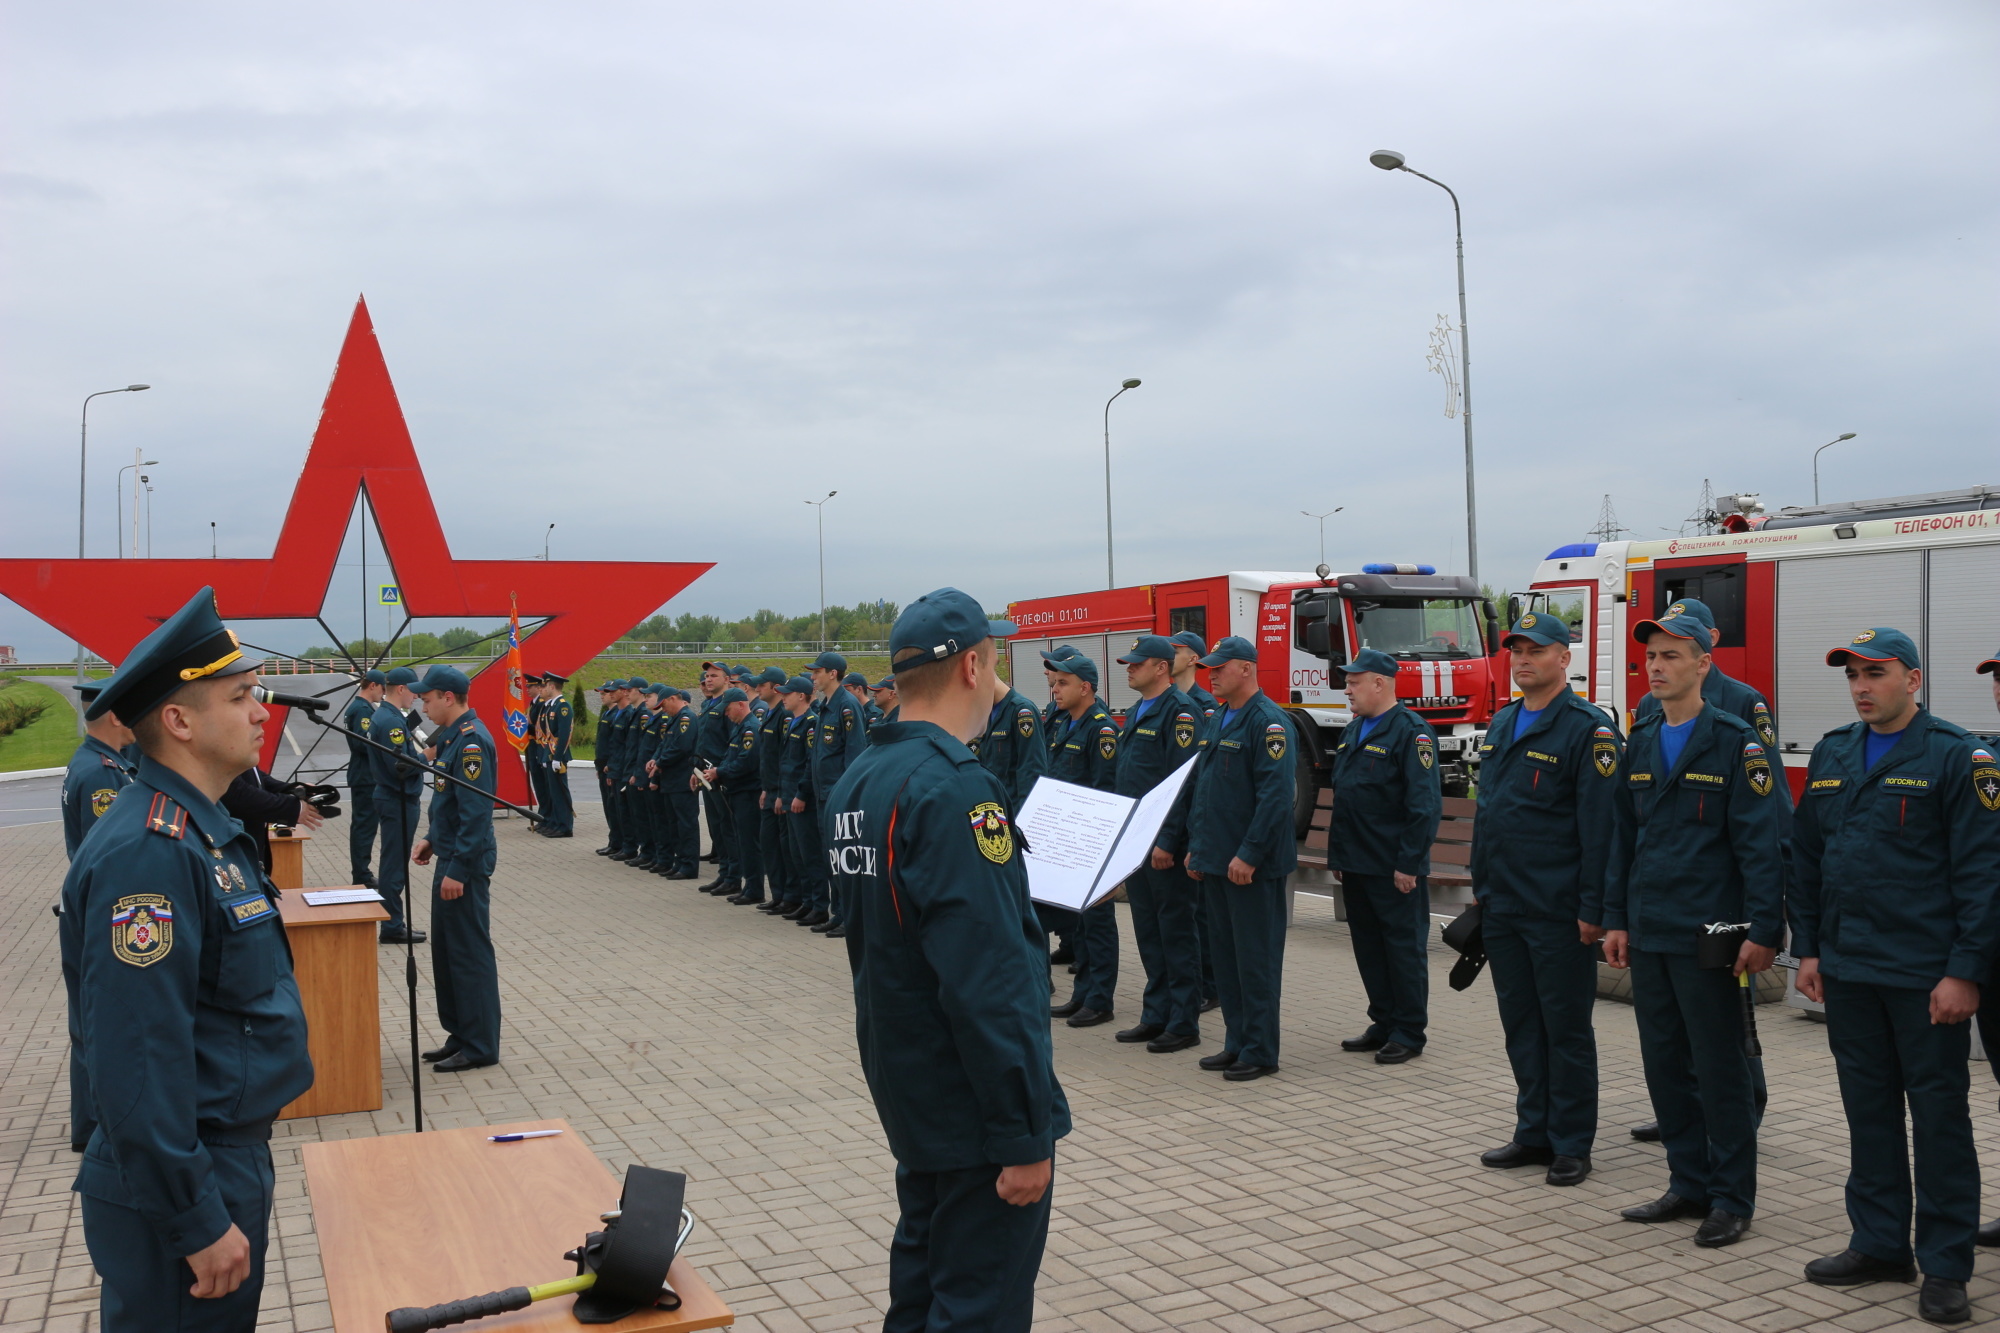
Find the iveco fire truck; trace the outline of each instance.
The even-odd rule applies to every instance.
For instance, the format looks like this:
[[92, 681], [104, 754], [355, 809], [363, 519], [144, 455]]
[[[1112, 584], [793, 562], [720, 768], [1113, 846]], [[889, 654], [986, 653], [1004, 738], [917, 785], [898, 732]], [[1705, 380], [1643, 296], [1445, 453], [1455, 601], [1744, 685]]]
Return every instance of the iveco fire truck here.
[[1913, 636], [1926, 665], [1920, 699], [1937, 714], [1974, 732], [1992, 733], [1998, 725], [1988, 679], [1973, 671], [2000, 643], [2000, 486], [1760, 512], [1752, 497], [1727, 497], [1724, 533], [1646, 542], [1581, 543], [1557, 548], [1541, 564], [1521, 608], [1561, 615], [1577, 632], [1571, 687], [1628, 726], [1647, 684], [1631, 626], [1659, 615], [1678, 598], [1697, 597], [1714, 611], [1718, 639], [1713, 658], [1724, 671], [1764, 692], [1776, 714], [1778, 747], [1797, 794], [1813, 744], [1827, 731], [1855, 720], [1843, 674], [1824, 665], [1824, 653], [1866, 628], [1891, 625]]
[[1399, 660], [1398, 699], [1436, 727], [1446, 791], [1463, 794], [1488, 720], [1508, 698], [1505, 661], [1496, 656], [1499, 632], [1494, 609], [1468, 577], [1439, 575], [1427, 564], [1367, 564], [1357, 573], [1238, 572], [1192, 580], [1010, 602], [1009, 616], [1021, 633], [1009, 643], [1011, 677], [1029, 697], [1041, 700], [1042, 650], [1070, 643], [1099, 664], [1102, 699], [1116, 713], [1136, 699], [1116, 661], [1140, 634], [1193, 631], [1211, 646], [1227, 634], [1247, 638], [1258, 647], [1260, 687], [1292, 715], [1302, 741], [1298, 758], [1301, 821], [1309, 813], [1333, 748], [1349, 717], [1342, 666], [1363, 648], [1378, 648]]

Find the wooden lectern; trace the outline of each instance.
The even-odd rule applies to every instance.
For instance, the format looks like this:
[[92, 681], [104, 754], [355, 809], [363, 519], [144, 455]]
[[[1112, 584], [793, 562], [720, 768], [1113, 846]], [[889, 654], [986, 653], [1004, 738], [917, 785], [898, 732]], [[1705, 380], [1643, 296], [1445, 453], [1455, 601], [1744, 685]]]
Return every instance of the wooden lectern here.
[[[304, 1144], [302, 1153], [335, 1333], [379, 1333], [388, 1310], [427, 1306], [575, 1275], [575, 1268], [561, 1256], [601, 1226], [600, 1213], [617, 1207], [621, 1185], [564, 1121], [556, 1120]], [[683, 1256], [673, 1262], [668, 1281], [683, 1300], [679, 1310], [645, 1310], [602, 1328], [614, 1333], [684, 1333], [732, 1325], [734, 1315]], [[575, 1297], [563, 1296], [464, 1326], [471, 1333], [581, 1333], [571, 1311]], [[561, 1128], [556, 1137], [502, 1144], [487, 1141], [490, 1134]]]
[[303, 890], [294, 887], [280, 896], [279, 908], [291, 949], [308, 1028], [308, 1046], [315, 1073], [314, 1086], [280, 1112], [279, 1119], [375, 1110], [383, 1105], [377, 958], [379, 925], [389, 915], [380, 901], [313, 908], [306, 903]]
[[274, 885], [281, 890], [296, 890], [303, 886], [303, 846], [311, 837], [294, 831], [284, 835], [273, 833], [268, 837], [271, 855], [271, 878]]

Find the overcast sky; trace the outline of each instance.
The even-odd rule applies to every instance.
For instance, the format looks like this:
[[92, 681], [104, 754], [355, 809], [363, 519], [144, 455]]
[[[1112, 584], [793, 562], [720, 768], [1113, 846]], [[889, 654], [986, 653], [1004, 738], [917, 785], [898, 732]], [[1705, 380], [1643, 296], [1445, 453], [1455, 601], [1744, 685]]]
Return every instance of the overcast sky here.
[[[1465, 204], [1483, 577], [1518, 589], [1547, 550], [1586, 533], [1606, 492], [1640, 536], [1676, 528], [1708, 479], [1776, 506], [1810, 500], [1812, 449], [1850, 430], [1821, 466], [1828, 499], [2000, 483], [1993, 423], [1996, 8], [1989, 2], [1292, 4], [1011, 0], [1009, 4], [6, 5], [0, 325], [0, 556], [73, 552], [77, 409], [85, 393], [138, 380], [155, 388], [92, 405], [91, 553], [111, 555], [115, 472], [137, 446], [154, 460], [154, 554], [205, 556], [214, 519], [225, 556], [268, 556], [356, 296], [365, 293], [453, 550], [474, 558], [536, 555], [549, 522], [558, 558], [717, 560], [671, 610], [803, 612], [817, 602], [812, 496], [840, 489], [825, 512], [828, 598], [846, 603], [958, 583], [990, 605], [1103, 584], [1102, 406], [1125, 376], [1145, 379], [1112, 410], [1120, 583], [1316, 563], [1318, 510], [1326, 510], [1329, 560], [1464, 563], [1462, 440], [1424, 355], [1439, 314], [1456, 316], [1450, 200], [1432, 184], [1367, 164], [1386, 145], [1457, 190]], [[60, 636], [0, 601], [0, 642], [60, 655]]]

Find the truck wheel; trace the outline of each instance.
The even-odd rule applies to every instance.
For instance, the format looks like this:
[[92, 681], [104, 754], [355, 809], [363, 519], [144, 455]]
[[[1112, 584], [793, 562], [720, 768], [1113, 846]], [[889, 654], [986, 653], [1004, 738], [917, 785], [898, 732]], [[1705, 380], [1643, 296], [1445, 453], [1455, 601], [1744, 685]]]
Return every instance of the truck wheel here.
[[1316, 770], [1304, 746], [1298, 746], [1295, 760], [1296, 769], [1294, 811], [1295, 837], [1303, 840], [1309, 831], [1317, 800], [1318, 781]]

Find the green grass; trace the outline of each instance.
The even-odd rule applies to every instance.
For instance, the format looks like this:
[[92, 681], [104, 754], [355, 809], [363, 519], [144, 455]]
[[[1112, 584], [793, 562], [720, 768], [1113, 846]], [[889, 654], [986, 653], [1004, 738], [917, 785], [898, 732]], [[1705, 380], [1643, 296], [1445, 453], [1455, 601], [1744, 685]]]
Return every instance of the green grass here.
[[75, 710], [60, 693], [44, 685], [14, 678], [0, 677], [0, 698], [30, 702], [41, 701], [49, 704], [37, 719], [26, 727], [0, 738], [0, 770], [5, 772], [64, 767], [78, 745]]

